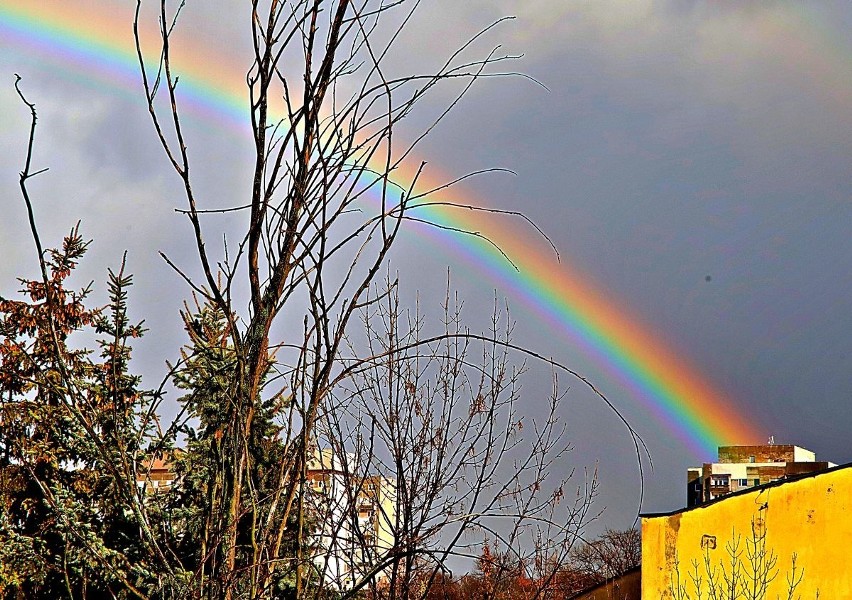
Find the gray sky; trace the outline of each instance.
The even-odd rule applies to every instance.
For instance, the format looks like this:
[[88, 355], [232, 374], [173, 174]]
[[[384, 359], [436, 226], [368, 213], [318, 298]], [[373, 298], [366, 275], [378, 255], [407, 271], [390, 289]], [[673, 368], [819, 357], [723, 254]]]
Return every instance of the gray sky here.
[[[630, 313], [733, 403], [732, 419], [748, 418], [754, 430], [813, 449], [822, 460], [852, 462], [848, 431], [852, 428], [852, 205], [852, 6], [847, 2], [575, 2], [571, 0], [427, 1], [392, 65], [399, 70], [427, 69], [474, 32], [505, 14], [518, 17], [494, 30], [474, 50], [501, 44], [507, 52], [525, 55], [511, 67], [542, 82], [548, 90], [520, 77], [481, 81], [420, 148], [417, 155], [449, 178], [482, 168], [503, 167], [516, 172], [475, 178], [463, 188], [463, 196], [497, 208], [523, 211], [553, 239], [564, 259], [585, 272], [613, 303]], [[124, 248], [137, 279], [131, 309], [152, 328], [140, 347], [141, 371], [156, 377], [182, 341], [177, 312], [188, 291], [156, 254], [159, 249], [192, 265], [188, 224], [171, 210], [182, 205], [181, 189], [158, 148], [139, 92], [110, 75], [97, 46], [86, 56], [84, 44], [45, 36], [37, 24], [21, 24], [10, 11], [27, 3], [0, 0], [0, 167], [0, 292], [8, 296], [18, 275], [34, 275], [36, 267], [17, 184], [28, 126], [27, 114], [13, 93], [14, 72], [40, 113], [35, 166], [51, 169], [31, 184], [45, 244], [56, 243], [78, 218], [94, 243], [82, 277], [103, 281], [106, 265], [116, 266]], [[448, 264], [470, 307], [506, 294], [517, 320], [516, 339], [587, 374], [627, 416], [650, 447], [655, 470], [647, 476], [644, 511], [670, 510], [684, 505], [684, 468], [715, 457], [695, 455], [627, 389], [492, 279], [431, 239], [413, 237], [398, 247], [393, 264], [410, 286], [420, 288], [436, 314]], [[604, 525], [629, 527], [638, 505], [638, 477], [625, 431], [581, 386], [563, 379], [568, 391], [568, 424], [576, 448], [566, 469], [599, 466]], [[248, 139], [216, 116], [197, 113], [187, 119], [199, 194], [212, 205], [237, 204], [248, 189]], [[211, 74], [238, 64], [247, 37], [242, 2], [190, 2], [180, 31], [187, 46], [218, 50], [200, 54]], [[44, 5], [102, 9], [106, 23], [123, 22], [129, 44], [131, 17], [124, 2], [67, 0]], [[404, 125], [402, 134], [413, 136], [451, 95], [440, 91]], [[550, 388], [549, 376], [535, 371], [524, 386], [533, 410]], [[80, 21], [79, 26], [91, 39], [96, 23]], [[66, 19], [64, 26], [73, 32], [78, 22]], [[516, 235], [532, 235], [519, 222]]]

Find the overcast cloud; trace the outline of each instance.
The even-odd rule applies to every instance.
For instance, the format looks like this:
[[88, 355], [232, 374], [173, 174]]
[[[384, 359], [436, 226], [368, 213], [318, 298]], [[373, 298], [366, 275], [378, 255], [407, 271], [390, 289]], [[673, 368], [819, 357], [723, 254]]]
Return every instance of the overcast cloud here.
[[[549, 90], [521, 77], [482, 81], [422, 146], [418, 154], [449, 178], [484, 167], [507, 167], [518, 174], [476, 178], [463, 191], [488, 206], [523, 210], [553, 238], [563, 256], [586, 272], [621, 305], [630, 310], [734, 402], [740, 414], [780, 442], [798, 443], [837, 463], [852, 460], [847, 434], [852, 426], [852, 211], [850, 207], [852, 136], [852, 6], [846, 2], [799, 3], [579, 2], [564, 0], [428, 1], [393, 63], [396, 69], [426, 69], [474, 32], [504, 15], [518, 16], [487, 35], [476, 50], [502, 43], [506, 52], [524, 54], [512, 67], [542, 82]], [[188, 292], [157, 255], [159, 249], [192, 265], [187, 223], [171, 209], [182, 205], [179, 187], [160, 151], [139, 97], [87, 75], [83, 69], [0, 38], [0, 114], [0, 203], [0, 293], [10, 294], [16, 275], [32, 275], [36, 268], [17, 183], [28, 126], [27, 114], [13, 93], [13, 72], [24, 76], [23, 87], [40, 112], [35, 166], [51, 168], [32, 185], [45, 243], [55, 243], [79, 217], [94, 244], [83, 275], [102, 280], [106, 265], [116, 266], [124, 248], [138, 281], [132, 311], [153, 329], [142, 348], [143, 372], [156, 374], [182, 341], [177, 311]], [[644, 510], [668, 510], [684, 505], [684, 468], [713, 456], [694, 457], [621, 386], [522, 308], [516, 309], [518, 339], [573, 364], [592, 378], [629, 417], [649, 445], [656, 469], [647, 479]], [[570, 426], [577, 444], [570, 467], [599, 464], [607, 526], [630, 526], [638, 503], [637, 473], [630, 460], [631, 445], [615, 419], [573, 385]], [[199, 192], [212, 206], [234, 204], [247, 190], [247, 140], [230, 130], [192, 118], [188, 121]], [[448, 262], [457, 284], [474, 304], [492, 299], [495, 285], [451, 255], [415, 239], [401, 245], [393, 265], [428, 297], [441, 292]], [[211, 5], [190, 0], [183, 26], [192, 33], [185, 42], [221, 48], [225, 73], [247, 43], [240, 2]], [[413, 136], [451, 95], [448, 89], [406, 123], [405, 134]], [[547, 396], [547, 376], [524, 385], [531, 398]], [[124, 3], [101, 0], [105, 10], [125, 11]]]

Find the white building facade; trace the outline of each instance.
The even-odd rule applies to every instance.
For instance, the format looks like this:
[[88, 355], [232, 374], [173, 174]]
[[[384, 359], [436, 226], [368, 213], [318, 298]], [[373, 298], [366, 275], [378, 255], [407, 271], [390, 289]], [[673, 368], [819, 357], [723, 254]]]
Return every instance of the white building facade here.
[[347, 590], [373, 574], [378, 583], [387, 578], [386, 561], [395, 541], [396, 487], [393, 480], [376, 475], [361, 474], [355, 466], [353, 455], [337, 456], [330, 450], [317, 450], [307, 465], [308, 500], [310, 504], [310, 526], [312, 530], [314, 563], [318, 576], [328, 585], [339, 590]]
[[725, 495], [795, 475], [821, 471], [834, 466], [834, 463], [817, 461], [815, 453], [800, 446], [770, 443], [765, 445], [739, 446], [723, 446], [718, 448], [718, 463], [704, 463], [702, 467], [689, 468], [687, 474], [687, 507], [694, 507]]

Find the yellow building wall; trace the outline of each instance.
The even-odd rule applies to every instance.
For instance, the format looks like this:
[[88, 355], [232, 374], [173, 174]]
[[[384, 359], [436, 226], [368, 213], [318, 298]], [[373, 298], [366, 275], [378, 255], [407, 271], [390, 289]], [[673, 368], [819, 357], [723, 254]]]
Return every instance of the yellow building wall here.
[[[642, 596], [644, 600], [659, 599], [696, 600], [708, 597], [708, 571], [715, 569], [715, 580], [723, 581], [722, 568], [731, 572], [731, 556], [726, 547], [740, 535], [740, 563], [745, 577], [751, 578], [748, 541], [765, 534], [765, 552], [774, 552], [778, 574], [768, 585], [767, 599], [786, 598], [792, 557], [796, 556], [797, 577], [803, 571], [803, 577], [794, 596], [807, 600], [815, 599], [818, 590], [821, 599], [852, 598], [852, 468], [846, 466], [798, 480], [766, 486], [724, 498], [708, 505], [665, 516], [643, 517], [642, 522]], [[698, 565], [697, 574], [702, 577], [703, 594], [698, 594], [692, 577], [696, 572], [693, 565]], [[679, 574], [683, 594], [675, 594]], [[709, 570], [705, 565], [705, 559], [709, 561]], [[753, 522], [756, 534], [752, 533]]]
[[375, 476], [367, 479], [374, 487], [374, 496], [372, 500], [376, 503], [375, 516], [376, 550], [385, 551], [389, 550], [394, 546], [395, 540], [394, 532], [396, 528], [396, 490], [395, 481], [381, 476]]

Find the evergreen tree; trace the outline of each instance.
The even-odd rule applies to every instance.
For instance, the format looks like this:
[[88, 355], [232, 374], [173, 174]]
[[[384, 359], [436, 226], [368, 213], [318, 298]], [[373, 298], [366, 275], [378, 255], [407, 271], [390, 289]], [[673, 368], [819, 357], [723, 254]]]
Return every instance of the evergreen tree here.
[[[183, 567], [201, 582], [218, 559], [216, 541], [221, 539], [221, 532], [210, 530], [228, 508], [224, 482], [228, 458], [237, 450], [230, 444], [239, 437], [232, 430], [238, 424], [229, 419], [233, 405], [235, 376], [238, 368], [238, 358], [231, 344], [228, 318], [215, 307], [207, 304], [182, 313], [190, 343], [181, 350], [181, 362], [172, 369], [176, 387], [187, 392], [179, 399], [184, 417], [175, 431], [175, 442], [181, 447], [169, 457], [175, 476], [170, 496], [169, 508], [170, 518], [178, 531], [176, 548]], [[236, 564], [268, 569], [269, 565], [253, 556], [261, 523], [265, 529], [279, 531], [281, 546], [293, 548], [295, 531], [294, 524], [285, 522], [286, 499], [280, 496], [281, 478], [285, 476], [286, 449], [280, 426], [275, 422], [287, 405], [287, 397], [280, 393], [268, 399], [256, 398], [252, 404], [257, 410], [249, 422], [250, 432], [245, 437], [251, 464], [246, 466], [249, 484], [245, 489], [247, 510], [239, 516]], [[294, 565], [290, 563], [276, 568], [278, 575], [272, 578], [272, 597], [285, 596], [294, 571]], [[260, 501], [249, 502], [249, 493]]]
[[[43, 280], [21, 280], [26, 300], [0, 299], [0, 468], [2, 472], [2, 515], [0, 519], [0, 587], [6, 597], [47, 598], [104, 594], [130, 589], [146, 578], [146, 563], [155, 555], [153, 534], [137, 535], [146, 518], [136, 482], [139, 465], [146, 460], [145, 448], [151, 423], [146, 416], [152, 398], [138, 389], [139, 379], [128, 372], [132, 339], [143, 335], [142, 326], [128, 323], [126, 300], [131, 279], [122, 272], [109, 274], [110, 305], [92, 310], [85, 305], [91, 289], [71, 290], [65, 285], [88, 247], [76, 227], [65, 238], [61, 249], [47, 251]], [[98, 361], [80, 343], [96, 335], [101, 351]]]

